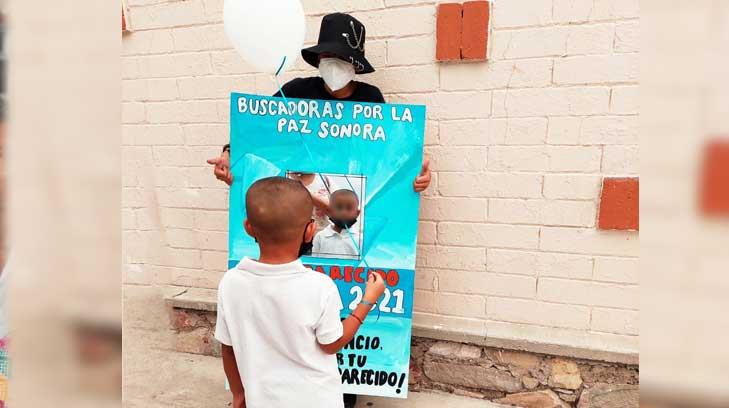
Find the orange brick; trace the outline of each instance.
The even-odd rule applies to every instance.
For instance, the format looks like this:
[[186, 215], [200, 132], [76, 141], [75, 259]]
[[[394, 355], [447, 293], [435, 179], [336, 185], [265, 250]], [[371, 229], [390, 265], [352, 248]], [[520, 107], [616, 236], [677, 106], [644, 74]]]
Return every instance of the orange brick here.
[[472, 60], [483, 60], [487, 59], [487, 54], [488, 32], [490, 11], [488, 1], [471, 1], [463, 3], [463, 29], [461, 49], [461, 54], [463, 59]]
[[606, 230], [639, 230], [639, 178], [604, 178], [599, 211], [598, 225], [599, 229]]
[[714, 216], [720, 215], [722, 216], [729, 215], [729, 140], [724, 139], [722, 140], [715, 140], [707, 144], [704, 154], [701, 185], [701, 190], [700, 204], [703, 214]]
[[447, 3], [438, 5], [436, 36], [436, 59], [440, 61], [461, 60], [462, 16], [462, 8], [461, 4], [455, 3]]

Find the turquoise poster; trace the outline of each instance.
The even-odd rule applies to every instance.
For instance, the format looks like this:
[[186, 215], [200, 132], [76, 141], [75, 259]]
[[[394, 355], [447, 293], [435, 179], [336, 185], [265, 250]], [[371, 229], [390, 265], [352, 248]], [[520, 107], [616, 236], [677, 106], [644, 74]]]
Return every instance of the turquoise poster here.
[[[230, 192], [229, 245], [229, 267], [233, 267], [244, 257], [258, 257], [258, 246], [242, 227], [245, 217], [245, 194], [252, 183], [264, 177], [283, 176], [301, 180], [310, 192], [315, 203], [314, 218], [317, 226], [313, 249], [301, 259], [315, 273], [327, 274], [337, 284], [342, 301], [341, 317], [346, 318], [361, 300], [368, 272], [380, 273], [386, 280], [386, 290], [352, 341], [336, 355], [345, 393], [403, 398], [407, 397], [419, 198], [412, 185], [421, 168], [426, 107], [418, 105], [379, 104], [282, 98], [233, 93], [231, 97], [231, 167], [234, 177]], [[350, 219], [347, 223], [332, 222], [329, 217], [332, 213], [335, 220]]]

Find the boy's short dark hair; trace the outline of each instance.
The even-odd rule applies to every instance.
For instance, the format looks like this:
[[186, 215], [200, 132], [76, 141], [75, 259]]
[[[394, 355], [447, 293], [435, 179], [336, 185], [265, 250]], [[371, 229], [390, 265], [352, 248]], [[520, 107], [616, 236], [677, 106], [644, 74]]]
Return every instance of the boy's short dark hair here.
[[305, 227], [311, 219], [313, 208], [313, 203], [309, 192], [300, 181], [289, 179], [285, 177], [267, 177], [254, 182], [246, 193], [246, 203], [247, 219], [256, 232], [256, 237], [260, 242], [271, 243], [288, 243], [302, 239]]
[[347, 189], [341, 189], [334, 191], [330, 196], [330, 200], [334, 200], [336, 196], [341, 195], [349, 195], [353, 196], [357, 204], [358, 207], [359, 205], [359, 198], [355, 192], [351, 190]]

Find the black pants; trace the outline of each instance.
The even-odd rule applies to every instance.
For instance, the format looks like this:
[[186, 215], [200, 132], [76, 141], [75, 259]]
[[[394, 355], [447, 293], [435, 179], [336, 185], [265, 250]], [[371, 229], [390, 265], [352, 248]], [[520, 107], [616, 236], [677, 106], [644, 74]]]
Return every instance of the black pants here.
[[355, 394], [343, 394], [343, 399], [345, 407], [346, 408], [354, 407], [356, 403], [357, 399], [357, 395]]
[[[345, 394], [347, 393], [343, 394], [343, 400], [345, 407], [346, 408], [354, 407], [356, 403], [357, 399], [357, 395], [355, 394]], [[341, 320], [345, 320], [343, 317]]]

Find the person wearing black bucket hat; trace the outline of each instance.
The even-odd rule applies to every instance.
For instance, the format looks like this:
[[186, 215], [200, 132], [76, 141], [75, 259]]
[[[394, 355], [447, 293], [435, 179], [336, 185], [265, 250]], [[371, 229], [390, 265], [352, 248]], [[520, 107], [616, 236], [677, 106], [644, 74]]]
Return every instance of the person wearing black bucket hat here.
[[[287, 97], [362, 102], [381, 103], [385, 102], [383, 95], [377, 87], [363, 82], [355, 81], [355, 75], [373, 73], [375, 70], [365, 56], [365, 42], [366, 30], [364, 25], [354, 17], [343, 13], [333, 13], [323, 17], [317, 44], [301, 51], [303, 59], [310, 65], [319, 69], [320, 76], [294, 79], [282, 87], [283, 94]], [[282, 96], [280, 91], [273, 96]]]
[[[350, 15], [342, 13], [334, 13], [323, 16], [317, 45], [301, 50], [303, 59], [309, 64], [319, 69], [320, 76], [294, 79], [285, 84], [281, 89], [286, 97], [359, 102], [384, 103], [385, 100], [380, 90], [375, 86], [354, 80], [356, 75], [372, 73], [376, 70], [366, 58], [365, 53], [366, 28], [360, 21]], [[228, 184], [232, 184], [233, 176], [230, 167], [230, 145], [226, 144], [220, 157], [209, 159], [208, 163], [214, 166], [215, 177]], [[413, 185], [415, 192], [423, 192], [429, 185], [432, 178], [427, 157], [419, 175], [415, 180]], [[280, 91], [273, 96], [282, 97]]]
[[327, 53], [350, 63], [357, 74], [366, 74], [376, 71], [365, 57], [365, 47], [366, 27], [354, 17], [341, 13], [328, 14], [323, 18], [319, 37], [317, 45], [301, 50], [302, 56], [306, 62], [315, 67], [319, 67], [319, 58], [321, 54]]

